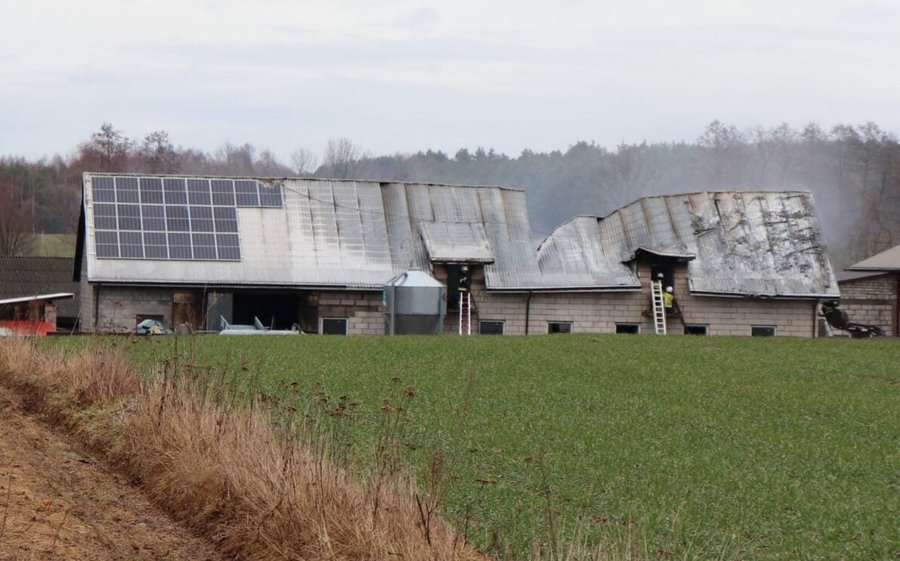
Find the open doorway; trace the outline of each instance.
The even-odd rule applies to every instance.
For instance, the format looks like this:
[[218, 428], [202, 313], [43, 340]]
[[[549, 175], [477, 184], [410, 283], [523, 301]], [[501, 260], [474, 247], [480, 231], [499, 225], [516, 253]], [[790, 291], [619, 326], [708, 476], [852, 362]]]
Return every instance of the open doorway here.
[[288, 330], [295, 324], [300, 324], [300, 296], [296, 294], [270, 293], [248, 293], [236, 292], [233, 296], [233, 302], [232, 323], [252, 325], [256, 316], [264, 326], [279, 330]]

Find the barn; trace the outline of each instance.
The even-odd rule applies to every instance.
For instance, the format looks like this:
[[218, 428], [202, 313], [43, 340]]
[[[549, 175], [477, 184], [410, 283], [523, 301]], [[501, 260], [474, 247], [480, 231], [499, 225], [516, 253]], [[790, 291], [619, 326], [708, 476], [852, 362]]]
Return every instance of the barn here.
[[82, 286], [82, 325], [86, 330], [129, 331], [142, 319], [156, 319], [169, 326], [189, 325], [194, 329], [217, 330], [221, 317], [231, 323], [252, 323], [255, 317], [277, 329], [296, 325], [313, 334], [384, 334], [383, 285], [410, 268], [424, 270], [449, 287], [444, 332], [459, 333], [460, 278], [471, 280], [471, 329], [472, 333], [521, 334], [579, 332], [655, 332], [649, 281], [659, 275], [672, 288], [678, 307], [668, 318], [668, 333], [816, 336], [817, 301], [838, 297], [837, 285], [825, 252], [811, 196], [804, 192], [709, 192], [641, 199], [605, 217], [578, 217], [562, 225], [536, 248], [532, 240], [524, 191], [506, 187], [294, 178], [203, 177], [85, 173], [77, 262]]
[[481, 308], [483, 313], [504, 321], [513, 333], [575, 331], [627, 333], [656, 333], [657, 328], [652, 308], [651, 282], [656, 279], [672, 289], [676, 306], [666, 318], [666, 334], [786, 336], [816, 337], [819, 301], [838, 297], [838, 287], [825, 249], [812, 198], [806, 191], [719, 191], [642, 198], [605, 216], [579, 216], [558, 227], [537, 249], [538, 263], [544, 283], [555, 286], [553, 291], [529, 291], [524, 302], [492, 296]]
[[900, 244], [853, 265], [837, 276], [841, 293], [841, 309], [847, 312], [853, 322], [880, 327], [888, 335], [896, 336], [900, 327]]

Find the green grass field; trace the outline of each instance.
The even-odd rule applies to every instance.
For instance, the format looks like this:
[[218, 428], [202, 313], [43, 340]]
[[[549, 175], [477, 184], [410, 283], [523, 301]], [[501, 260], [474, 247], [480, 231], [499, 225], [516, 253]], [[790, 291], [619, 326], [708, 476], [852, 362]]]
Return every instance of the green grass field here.
[[74, 257], [75, 253], [76, 238], [76, 234], [37, 234], [33, 237], [31, 249], [31, 255], [39, 257]]
[[[406, 407], [406, 418], [394, 431], [402, 434], [404, 459], [424, 480], [429, 457], [441, 456], [451, 479], [444, 512], [479, 546], [491, 552], [528, 550], [535, 539], [543, 543], [571, 540], [577, 532], [584, 540], [614, 539], [656, 558], [793, 559], [897, 559], [900, 551], [900, 345], [896, 340], [797, 340], [782, 338], [728, 338], [567, 335], [536, 337], [180, 337], [179, 352], [215, 373], [227, 370], [252, 381], [265, 393], [303, 402], [319, 385], [332, 401], [312, 411], [331, 411], [339, 448], [363, 462], [372, 457], [373, 444], [385, 430], [384, 398], [399, 404], [408, 385], [417, 391]], [[172, 355], [173, 338], [148, 338], [125, 343], [145, 364]], [[341, 396], [359, 406], [334, 411]]]

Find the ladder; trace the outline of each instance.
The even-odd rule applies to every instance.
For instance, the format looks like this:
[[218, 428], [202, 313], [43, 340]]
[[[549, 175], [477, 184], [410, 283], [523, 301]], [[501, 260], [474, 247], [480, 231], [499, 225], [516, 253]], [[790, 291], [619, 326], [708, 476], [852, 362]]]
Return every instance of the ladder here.
[[666, 319], [663, 298], [663, 290], [661, 281], [651, 281], [651, 289], [653, 313], [655, 332], [658, 335], [666, 335]]
[[459, 335], [471, 335], [471, 292], [459, 292]]

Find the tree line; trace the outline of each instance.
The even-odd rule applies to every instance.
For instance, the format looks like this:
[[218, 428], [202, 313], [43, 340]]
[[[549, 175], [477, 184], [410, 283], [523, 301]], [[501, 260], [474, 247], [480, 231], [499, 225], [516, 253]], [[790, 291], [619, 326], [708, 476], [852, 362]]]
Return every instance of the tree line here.
[[642, 196], [710, 190], [782, 189], [811, 191], [814, 195], [832, 259], [839, 268], [900, 243], [900, 145], [895, 135], [872, 123], [834, 126], [827, 130], [812, 122], [799, 130], [786, 125], [743, 129], [714, 120], [694, 142], [623, 143], [611, 148], [580, 140], [565, 150], [542, 152], [527, 150], [515, 157], [480, 147], [470, 150], [462, 147], [454, 155], [428, 149], [417, 153], [374, 156], [344, 137], [328, 141], [320, 165], [314, 152], [298, 148], [284, 164], [268, 150], [258, 150], [250, 144], [225, 144], [213, 153], [175, 146], [165, 131], [152, 132], [138, 142], [107, 122], [76, 148], [73, 155], [32, 162], [14, 158], [0, 158], [0, 255], [27, 254], [32, 232], [73, 233], [79, 213], [82, 171], [285, 177], [289, 176], [511, 186], [526, 189], [532, 228], [537, 239], [545, 236], [564, 221], [578, 214], [604, 215]]

